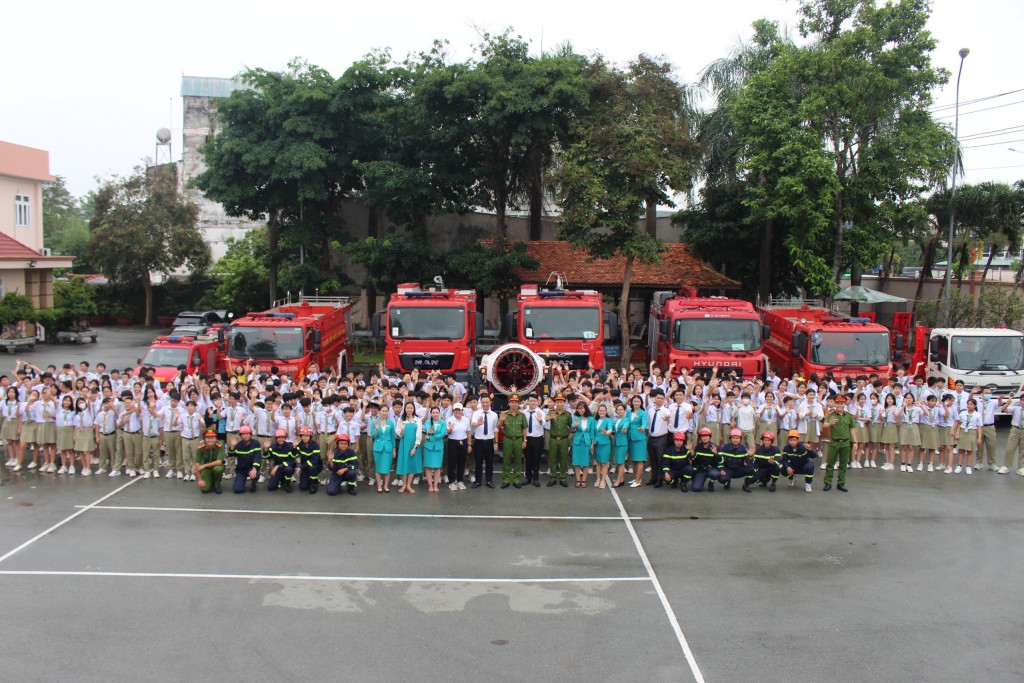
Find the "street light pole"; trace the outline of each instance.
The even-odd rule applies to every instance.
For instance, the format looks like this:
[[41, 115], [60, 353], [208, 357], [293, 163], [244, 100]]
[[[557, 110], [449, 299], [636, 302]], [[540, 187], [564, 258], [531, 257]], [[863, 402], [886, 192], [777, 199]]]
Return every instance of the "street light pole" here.
[[953, 252], [956, 194], [956, 179], [959, 163], [958, 121], [959, 109], [959, 94], [960, 80], [964, 60], [970, 51], [967, 47], [959, 49], [960, 62], [956, 85], [954, 140], [954, 160], [951, 183], [950, 213], [947, 248], [947, 264], [944, 276], [944, 290], [943, 325], [948, 327], [951, 323], [951, 306], [952, 302], [951, 289], [951, 280]]

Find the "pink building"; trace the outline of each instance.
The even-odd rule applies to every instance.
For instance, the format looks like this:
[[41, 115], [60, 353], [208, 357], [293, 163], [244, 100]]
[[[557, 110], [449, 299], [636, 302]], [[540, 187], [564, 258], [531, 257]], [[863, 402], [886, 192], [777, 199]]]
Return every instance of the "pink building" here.
[[53, 307], [52, 285], [54, 268], [71, 268], [73, 256], [53, 256], [43, 246], [42, 184], [56, 180], [49, 173], [49, 152], [6, 142], [0, 140], [0, 295], [10, 292], [28, 295], [38, 309]]

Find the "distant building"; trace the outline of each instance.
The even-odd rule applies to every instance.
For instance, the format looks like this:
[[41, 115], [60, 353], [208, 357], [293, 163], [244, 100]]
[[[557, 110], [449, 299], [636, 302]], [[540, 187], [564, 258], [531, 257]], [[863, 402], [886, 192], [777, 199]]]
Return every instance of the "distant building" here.
[[195, 202], [199, 208], [198, 226], [211, 250], [212, 259], [216, 261], [226, 253], [228, 238], [241, 238], [252, 228], [263, 224], [242, 218], [228, 216], [221, 204], [207, 199], [199, 190], [188, 187], [188, 183], [206, 168], [199, 150], [217, 131], [213, 118], [219, 99], [228, 97], [235, 90], [249, 88], [245, 84], [231, 79], [182, 76], [181, 94], [183, 101], [183, 148], [182, 159], [178, 164], [178, 174], [179, 192]]
[[53, 269], [72, 267], [74, 256], [54, 256], [43, 246], [43, 183], [56, 181], [49, 171], [49, 152], [0, 140], [0, 294], [15, 293], [27, 295], [38, 309], [52, 308], [53, 304]]

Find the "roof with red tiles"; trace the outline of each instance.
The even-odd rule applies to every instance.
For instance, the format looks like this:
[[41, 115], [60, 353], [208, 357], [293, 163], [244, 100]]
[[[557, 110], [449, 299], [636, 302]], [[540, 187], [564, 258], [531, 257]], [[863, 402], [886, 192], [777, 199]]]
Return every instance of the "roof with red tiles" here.
[[19, 260], [40, 262], [50, 267], [68, 267], [73, 260], [74, 256], [44, 256], [5, 233], [0, 232], [0, 260], [6, 261]]
[[[557, 272], [563, 275], [572, 288], [622, 285], [626, 260], [623, 256], [605, 260], [589, 260], [586, 251], [574, 250], [569, 243], [562, 241], [533, 241], [527, 243], [527, 253], [539, 263], [537, 268], [530, 270], [520, 269], [516, 275], [525, 282], [543, 284], [551, 272]], [[707, 266], [698, 258], [690, 253], [688, 245], [677, 243], [665, 243], [660, 264], [649, 265], [634, 261], [630, 286], [637, 287], [677, 288], [682, 285], [706, 289], [737, 289], [741, 284]]]

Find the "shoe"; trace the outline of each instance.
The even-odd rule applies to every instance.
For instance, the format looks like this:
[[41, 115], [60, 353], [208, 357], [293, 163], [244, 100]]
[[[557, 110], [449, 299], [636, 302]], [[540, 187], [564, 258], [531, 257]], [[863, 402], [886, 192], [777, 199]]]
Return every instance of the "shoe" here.
[[35, 461], [31, 461], [27, 468], [27, 469], [31, 470], [39, 468]]
[[984, 464], [977, 464], [975, 468], [979, 471], [983, 471], [986, 469], [986, 465]]
[[776, 483], [777, 482], [773, 481], [768, 488], [769, 492], [775, 492], [776, 490]]
[[707, 486], [707, 492], [714, 492], [714, 482], [710, 481], [708, 481]]
[[968, 466], [967, 468], [966, 466], [965, 474], [970, 475], [973, 473], [972, 468], [973, 467]]
[[1024, 476], [1024, 467], [1023, 467], [1016, 469], [1016, 473], [1020, 476]]
[[234, 478], [235, 475], [232, 473], [225, 473], [222, 478], [225, 480], [229, 480]]
[[[22, 470], [23, 468], [21, 464], [17, 463], [13, 468], [13, 472], [18, 472]], [[1020, 473], [1024, 474], [1024, 472], [1017, 472]]]
[[90, 476], [93, 474], [90, 468], [84, 468], [81, 473], [82, 476]]
[[144, 473], [142, 476], [143, 479], [150, 479], [151, 477], [151, 475], [149, 471], [145, 472]]
[[913, 473], [914, 471], [913, 467], [911, 465], [907, 465], [906, 473]]
[[290, 481], [285, 481], [283, 484], [283, 488], [285, 492], [290, 493], [292, 492], [292, 488], [291, 483]]
[[222, 490], [220, 486], [214, 488], [214, 493], [218, 495], [222, 494]]
[[180, 480], [181, 479], [183, 479], [183, 472], [180, 470], [176, 472], [176, 478]]
[[[509, 483], [505, 482], [504, 481], [501, 485], [501, 489], [507, 489], [510, 485]], [[518, 488], [518, 483], [517, 486]]]
[[806, 493], [811, 493], [812, 491], [812, 485], [810, 484], [805, 484], [805, 488], [804, 489]]
[[948, 474], [953, 473], [953, 469], [951, 467], [947, 467], [946, 469], [945, 467], [945, 473]]
[[352, 484], [348, 484], [348, 489], [347, 491], [349, 495], [354, 495], [352, 496], [358, 495], [357, 493], [356, 486]]
[[130, 477], [134, 477], [136, 476], [136, 472], [133, 468], [128, 468], [126, 471], [126, 475]]
[[161, 477], [161, 476], [158, 469], [154, 469], [151, 473], [152, 474], [152, 478], [157, 479]]
[[795, 478], [793, 477], [789, 477], [788, 480], [788, 486], [791, 488], [795, 486]]
[[391, 483], [392, 486], [400, 485], [401, 483], [400, 481], [396, 476]]
[[827, 464], [823, 462], [820, 466], [821, 471], [822, 470], [824, 470], [827, 468]]
[[419, 485], [420, 483], [420, 478], [419, 476], [415, 476], [413, 480], [413, 485]]
[[455, 491], [459, 490], [458, 487], [457, 483], [453, 483], [448, 484], [448, 488], [453, 491]]
[[932, 464], [928, 464], [926, 471], [930, 473], [934, 471], [934, 468]]
[[467, 486], [464, 482], [460, 481], [461, 482], [457, 482], [457, 483], [459, 490], [467, 490]]
[[907, 471], [906, 470], [906, 465], [901, 463], [900, 467], [900, 471], [903, 472]]
[[825, 483], [822, 490], [826, 492], [831, 490], [832, 488], [832, 484], [830, 483]]
[[836, 462], [833, 467], [833, 470], [836, 471], [838, 470], [838, 462]]
[[313, 479], [310, 484], [309, 491], [310, 495], [314, 494], [318, 491], [319, 483], [318, 479]]
[[[442, 475], [442, 483], [447, 484], [445, 485], [449, 484], [448, 476], [445, 474], [446, 475]], [[359, 478], [361, 478], [361, 475], [358, 475]]]
[[522, 487], [522, 484], [518, 482], [517, 482], [512, 485], [516, 488], [519, 489], [523, 488]]
[[759, 483], [759, 487], [762, 488], [766, 488], [768, 484], [768, 482], [763, 480]]
[[837, 487], [836, 487], [838, 491], [844, 492], [848, 492], [848, 489], [842, 484], [838, 484]]
[[995, 471], [999, 474], [1006, 474], [1009, 472], [1009, 468], [1005, 466], [1001, 466], [998, 470]]
[[63, 465], [57, 470], [57, 474], [62, 475], [67, 474], [67, 468]]
[[494, 484], [490, 481], [488, 481], [487, 483], [486, 481], [486, 486], [491, 489], [493, 489], [495, 488]]
[[470, 475], [469, 478], [471, 484], [476, 483], [476, 480], [475, 475]]
[[957, 465], [952, 473], [959, 474], [963, 471], [961, 466], [959, 465]]
[[114, 470], [110, 472], [108, 476], [114, 478], [112, 477], [117, 477], [121, 476], [121, 472], [117, 470]]
[[261, 474], [260, 475], [257, 482], [261, 483], [265, 483], [266, 481], [266, 479], [265, 475]]
[[196, 481], [196, 475], [194, 474], [190, 474], [188, 478], [188, 480], [193, 482]]
[[534, 477], [536, 478], [533, 478], [532, 483], [534, 487], [539, 487], [541, 486], [539, 478]]
[[255, 492], [257, 488], [257, 480], [253, 479], [255, 480], [251, 480], [250, 487], [250, 493], [255, 493]]
[[653, 483], [654, 488], [661, 488], [663, 485], [663, 481], [660, 479], [659, 479]]
[[679, 488], [682, 493], [684, 493], [688, 492], [688, 486], [685, 480], [682, 480], [680, 483]]
[[15, 464], [13, 459], [9, 459], [5, 462], [5, 466], [7, 467], [11, 467]]
[[876, 462], [875, 460], [871, 460], [870, 463], [870, 467], [873, 468], [877, 468]]
[[474, 482], [471, 484], [471, 488], [476, 489], [481, 487], [482, 485], [482, 483], [478, 482]]
[[561, 486], [567, 489], [568, 485], [567, 481], [563, 480], [559, 482], [560, 486]]
[[742, 489], [743, 491], [748, 493], [752, 492], [752, 490], [749, 483], [745, 482], [743, 483]]
[[103, 468], [99, 468], [95, 473], [96, 475], [100, 475], [107, 474], [107, 470]]
[[634, 480], [628, 485], [632, 488], [637, 488], [642, 486], [644, 484], [636, 480]]
[[552, 487], [556, 485], [557, 484], [557, 480], [555, 479], [550, 479], [547, 485], [548, 487]]

